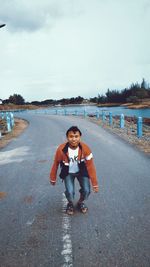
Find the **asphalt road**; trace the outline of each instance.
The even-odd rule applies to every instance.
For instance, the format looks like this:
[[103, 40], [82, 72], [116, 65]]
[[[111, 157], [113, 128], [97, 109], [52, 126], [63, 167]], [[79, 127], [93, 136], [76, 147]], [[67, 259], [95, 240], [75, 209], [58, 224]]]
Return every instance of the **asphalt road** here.
[[[29, 127], [25, 130], [23, 134], [0, 151], [0, 267], [65, 267], [69, 266], [76, 267], [150, 267], [150, 159], [142, 153], [138, 151], [133, 147], [102, 129], [97, 125], [82, 118], [68, 116], [38, 115], [25, 114], [21, 115], [30, 122]], [[50, 168], [56, 148], [59, 144], [65, 141], [65, 132], [71, 125], [77, 125], [81, 130], [83, 134], [82, 140], [90, 146], [93, 152], [99, 180], [100, 192], [96, 194], [92, 192], [87, 203], [89, 210], [85, 216], [77, 211], [71, 217], [65, 214], [66, 201], [64, 195], [64, 185], [59, 178], [55, 188], [49, 184], [49, 172]], [[76, 192], [75, 203], [78, 199], [79, 195], [78, 189], [78, 185], [76, 182]]]

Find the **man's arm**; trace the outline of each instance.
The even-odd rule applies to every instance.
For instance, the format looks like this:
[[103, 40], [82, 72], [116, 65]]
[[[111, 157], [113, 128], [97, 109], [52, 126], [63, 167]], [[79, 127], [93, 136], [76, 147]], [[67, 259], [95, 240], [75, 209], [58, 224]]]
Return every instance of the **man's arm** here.
[[50, 171], [50, 181], [51, 185], [55, 185], [56, 183], [57, 176], [57, 172], [60, 161], [60, 153], [59, 148], [58, 148], [55, 154], [54, 161]]
[[96, 171], [95, 164], [94, 165], [93, 155], [91, 150], [88, 146], [87, 144], [86, 146], [85, 162], [87, 169], [88, 173], [91, 180], [92, 188], [93, 186], [93, 190], [96, 194], [99, 191], [98, 182]]
[[89, 176], [91, 180], [92, 188], [93, 186], [93, 191], [96, 193], [99, 191], [98, 182], [96, 171], [96, 169], [94, 163], [93, 158], [89, 159], [86, 160], [86, 165]]

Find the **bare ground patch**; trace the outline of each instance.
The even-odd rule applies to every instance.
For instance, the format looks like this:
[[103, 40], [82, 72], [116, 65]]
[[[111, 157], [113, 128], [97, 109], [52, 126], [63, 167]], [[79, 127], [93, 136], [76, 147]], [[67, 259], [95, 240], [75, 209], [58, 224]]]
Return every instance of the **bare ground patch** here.
[[137, 148], [145, 153], [145, 154], [150, 155], [150, 126], [144, 126], [143, 129], [143, 136], [140, 138], [138, 138], [136, 134], [137, 128], [136, 123], [132, 121], [132, 122], [126, 120], [126, 127], [123, 129], [122, 130], [119, 126], [119, 121], [118, 119], [114, 119], [114, 122], [113, 126], [109, 126], [109, 124], [108, 122], [104, 124], [102, 121], [103, 120], [98, 120], [94, 117], [88, 117], [88, 121], [89, 120], [94, 123], [95, 123], [112, 133], [118, 136], [129, 143], [130, 144], [134, 145]]
[[3, 122], [3, 128], [1, 129], [2, 137], [0, 139], [0, 149], [4, 147], [12, 140], [17, 137], [25, 130], [28, 125], [28, 122], [25, 120], [19, 118], [15, 118], [15, 124], [13, 130], [11, 132], [7, 132], [6, 127], [5, 121], [1, 122], [2, 124]]

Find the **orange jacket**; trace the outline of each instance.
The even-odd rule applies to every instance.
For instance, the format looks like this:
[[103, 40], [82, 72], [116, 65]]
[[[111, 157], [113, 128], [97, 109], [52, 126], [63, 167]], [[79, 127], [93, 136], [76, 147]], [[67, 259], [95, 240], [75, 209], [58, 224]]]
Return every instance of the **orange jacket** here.
[[[92, 153], [90, 149], [85, 143], [81, 142], [79, 144], [78, 160], [79, 170], [80, 170], [79, 173], [83, 176], [88, 176], [90, 179], [93, 187], [98, 187], [98, 183], [97, 178], [95, 166], [93, 161], [93, 157]], [[60, 163], [61, 171], [60, 176], [63, 180], [68, 174], [69, 168], [68, 146], [69, 146], [68, 142], [63, 144], [62, 144], [57, 148], [54, 160], [50, 173], [50, 181], [52, 182], [56, 182], [58, 166], [59, 166]]]

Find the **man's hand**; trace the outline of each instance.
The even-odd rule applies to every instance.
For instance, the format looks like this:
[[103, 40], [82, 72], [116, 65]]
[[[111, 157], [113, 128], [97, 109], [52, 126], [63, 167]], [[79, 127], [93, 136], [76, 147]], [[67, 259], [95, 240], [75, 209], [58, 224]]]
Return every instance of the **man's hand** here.
[[50, 184], [54, 186], [55, 186], [56, 182], [52, 181], [50, 181]]
[[99, 191], [99, 190], [98, 186], [94, 186], [93, 189], [94, 193], [98, 193]]

